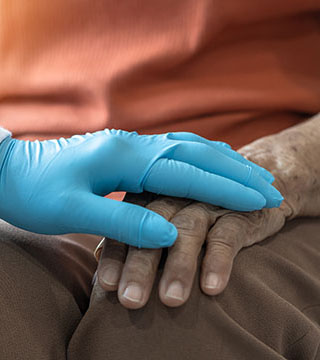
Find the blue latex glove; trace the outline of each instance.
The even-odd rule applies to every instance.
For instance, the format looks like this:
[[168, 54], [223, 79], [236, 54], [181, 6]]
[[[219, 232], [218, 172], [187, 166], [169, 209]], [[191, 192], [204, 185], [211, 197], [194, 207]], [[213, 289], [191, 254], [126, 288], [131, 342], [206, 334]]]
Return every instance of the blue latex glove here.
[[0, 144], [0, 217], [14, 225], [29, 231], [46, 234], [88, 233], [106, 236], [134, 246], [153, 248], [171, 246], [177, 237], [177, 229], [157, 213], [136, 205], [104, 198], [103, 196], [114, 191], [126, 191], [139, 193], [145, 190], [157, 193], [195, 199], [235, 210], [248, 211], [280, 205], [282, 198], [280, 194], [270, 183], [273, 179], [270, 173], [254, 164], [250, 163], [223, 143], [212, 142], [190, 133], [172, 133], [152, 136], [113, 130], [104, 130], [92, 134], [39, 142], [21, 141], [8, 137]]

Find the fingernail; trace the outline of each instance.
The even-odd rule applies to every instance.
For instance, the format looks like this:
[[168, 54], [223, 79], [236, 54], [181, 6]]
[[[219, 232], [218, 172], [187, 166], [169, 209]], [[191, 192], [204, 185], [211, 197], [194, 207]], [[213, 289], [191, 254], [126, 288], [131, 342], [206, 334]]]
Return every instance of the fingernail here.
[[215, 289], [219, 287], [220, 283], [220, 277], [215, 273], [212, 272], [208, 274], [206, 278], [205, 287], [211, 289]]
[[282, 201], [284, 199], [280, 192], [275, 188], [274, 189], [273, 197], [275, 200]]
[[271, 195], [272, 199], [277, 200], [283, 200], [283, 198], [281, 194], [275, 187], [271, 185], [269, 188], [269, 194]]
[[273, 188], [273, 194], [271, 206], [274, 207], [279, 207], [284, 199], [280, 192], [275, 188]]
[[117, 284], [119, 280], [119, 276], [120, 274], [116, 270], [112, 268], [108, 268], [103, 274], [102, 279], [105, 284], [110, 285], [115, 285]]
[[125, 290], [123, 294], [123, 297], [132, 302], [138, 303], [142, 301], [142, 291], [141, 287], [137, 284], [130, 284]]
[[168, 297], [179, 300], [183, 301], [184, 299], [184, 290], [181, 282], [179, 281], [173, 281], [169, 286], [166, 293], [166, 297]]

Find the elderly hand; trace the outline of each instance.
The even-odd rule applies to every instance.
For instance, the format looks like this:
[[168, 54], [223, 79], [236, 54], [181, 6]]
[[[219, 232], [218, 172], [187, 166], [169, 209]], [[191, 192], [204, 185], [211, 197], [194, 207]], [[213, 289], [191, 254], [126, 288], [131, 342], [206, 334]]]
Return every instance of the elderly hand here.
[[[146, 195], [137, 200], [130, 195], [130, 201], [136, 201], [157, 212], [177, 226], [179, 235], [175, 244], [169, 251], [159, 288], [159, 295], [162, 302], [169, 306], [180, 306], [188, 299], [191, 289], [197, 265], [197, 261], [202, 245], [206, 243], [205, 257], [202, 264], [201, 279], [201, 288], [207, 295], [216, 295], [223, 291], [227, 285], [230, 275], [234, 258], [241, 249], [263, 240], [279, 231], [287, 220], [302, 216], [320, 216], [320, 117], [318, 116], [307, 122], [278, 134], [263, 138], [239, 150], [244, 156], [271, 171], [275, 177], [275, 185], [286, 198], [280, 208], [265, 209], [251, 213], [242, 213], [222, 209], [208, 204], [173, 198], [161, 197], [151, 202]], [[131, 247], [127, 250], [122, 244], [107, 240], [102, 251], [98, 267], [98, 278], [102, 287], [108, 291], [118, 290], [119, 301], [127, 308], [136, 309], [145, 305], [149, 297], [161, 255], [161, 250], [141, 250]]]

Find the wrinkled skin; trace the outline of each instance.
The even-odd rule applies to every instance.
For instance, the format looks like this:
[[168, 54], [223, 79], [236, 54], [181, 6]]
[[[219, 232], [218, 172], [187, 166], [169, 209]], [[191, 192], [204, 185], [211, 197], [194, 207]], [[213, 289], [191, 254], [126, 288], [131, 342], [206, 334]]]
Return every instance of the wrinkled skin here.
[[[152, 198], [151, 194], [134, 195], [128, 193], [127, 201], [138, 203], [162, 215], [177, 227], [179, 234], [177, 241], [169, 250], [159, 287], [159, 297], [165, 305], [174, 307], [182, 305], [189, 297], [197, 266], [198, 256], [205, 242], [205, 255], [202, 263], [200, 284], [204, 294], [213, 295], [221, 293], [227, 285], [231, 273], [234, 258], [241, 249], [259, 242], [280, 231], [286, 221], [303, 216], [320, 216], [320, 115], [308, 121], [281, 133], [260, 139], [242, 148], [238, 151], [247, 158], [272, 172], [275, 178], [274, 186], [281, 192], [285, 199], [280, 208], [265, 209], [250, 213], [236, 212], [219, 208], [211, 205], [177, 198], [161, 197]], [[108, 291], [118, 290], [118, 296], [122, 305], [131, 309], [141, 308], [147, 303], [161, 256], [162, 249], [153, 250], [130, 248], [109, 239], [99, 253], [98, 279], [102, 287]], [[126, 290], [129, 285], [131, 290]]]

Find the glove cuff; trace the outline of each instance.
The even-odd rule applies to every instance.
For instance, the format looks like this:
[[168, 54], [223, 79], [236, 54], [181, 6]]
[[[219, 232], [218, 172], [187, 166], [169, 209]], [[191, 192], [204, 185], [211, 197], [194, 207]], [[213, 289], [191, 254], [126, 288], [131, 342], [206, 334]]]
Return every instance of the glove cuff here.
[[12, 133], [9, 131], [1, 127], [0, 128], [0, 145], [7, 137], [12, 136]]

